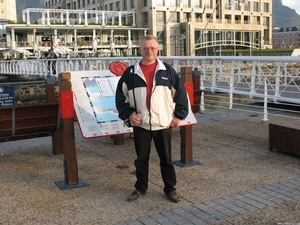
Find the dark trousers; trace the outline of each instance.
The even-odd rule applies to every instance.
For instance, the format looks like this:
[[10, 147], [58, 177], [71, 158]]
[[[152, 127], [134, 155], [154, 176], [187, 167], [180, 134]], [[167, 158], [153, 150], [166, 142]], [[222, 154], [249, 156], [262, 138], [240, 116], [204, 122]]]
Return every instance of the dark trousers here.
[[56, 61], [55, 61], [51, 60], [53, 61], [48, 61], [48, 70], [50, 74], [52, 71], [52, 74], [56, 74]]
[[164, 192], [167, 193], [173, 190], [176, 184], [176, 176], [174, 166], [172, 160], [171, 150], [172, 128], [154, 131], [150, 131], [139, 127], [133, 127], [134, 135], [134, 141], [137, 158], [134, 163], [136, 168], [136, 176], [137, 180], [134, 187], [138, 190], [143, 194], [145, 194], [148, 188], [149, 163], [149, 159], [151, 147], [151, 141], [154, 140], [155, 147], [160, 159], [160, 163], [161, 173], [164, 184]]

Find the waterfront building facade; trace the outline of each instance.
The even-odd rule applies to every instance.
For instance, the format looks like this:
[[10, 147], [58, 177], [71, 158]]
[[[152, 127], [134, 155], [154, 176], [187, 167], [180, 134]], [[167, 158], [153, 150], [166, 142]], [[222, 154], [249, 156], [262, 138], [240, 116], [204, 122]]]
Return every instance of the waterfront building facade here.
[[149, 27], [149, 33], [158, 36], [160, 44], [160, 54], [165, 55], [201, 55], [214, 54], [216, 50], [220, 50], [227, 48], [235, 50], [239, 48], [257, 48], [272, 48], [272, 0], [209, 0], [169, 0], [145, 1], [126, 0], [122, 1], [116, 0], [108, 0], [104, 1], [100, 1], [102, 8], [106, 10], [127, 9], [136, 11], [136, 23], [138, 27]]
[[[259, 49], [272, 48], [272, 0], [241, 0], [237, 1], [231, 0], [161, 0], [153, 1], [147, 0], [141, 1], [133, 0], [45, 0], [45, 9], [27, 9], [23, 11], [23, 20], [25, 24], [10, 26], [9, 31], [11, 38], [11, 46], [15, 47], [22, 39], [22, 43], [32, 47], [35, 51], [42, 45], [49, 45], [46, 40], [55, 46], [64, 45], [68, 46], [74, 50], [84, 48], [94, 52], [101, 50], [110, 51], [115, 54], [138, 55], [138, 41], [144, 34], [152, 34], [157, 36], [159, 41], [159, 55], [173, 56], [192, 55], [207, 55], [216, 54], [224, 49], [231, 49], [238, 53], [238, 49], [245, 48], [250, 50], [254, 48]], [[30, 14], [39, 10], [42, 14], [42, 18], [33, 24], [30, 20]]]

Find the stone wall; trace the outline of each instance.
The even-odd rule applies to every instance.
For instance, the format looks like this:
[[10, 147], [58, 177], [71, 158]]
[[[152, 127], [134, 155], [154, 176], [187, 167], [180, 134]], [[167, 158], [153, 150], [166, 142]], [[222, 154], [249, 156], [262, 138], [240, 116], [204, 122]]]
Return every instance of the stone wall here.
[[[43, 104], [47, 103], [46, 94], [46, 85], [47, 84], [44, 83], [40, 84], [28, 84], [14, 85], [15, 103], [15, 105], [28, 105]], [[58, 90], [56, 90], [56, 95], [57, 97]], [[58, 87], [55, 88], [58, 89]]]
[[[12, 85], [14, 88], [14, 105], [30, 105], [43, 104], [47, 103], [46, 96], [46, 88], [45, 77], [34, 76], [30, 77], [14, 76], [1, 76], [0, 82], [0, 86], [3, 85]], [[59, 88], [57, 80], [56, 79], [55, 86], [55, 93], [57, 101], [58, 103], [58, 94]]]

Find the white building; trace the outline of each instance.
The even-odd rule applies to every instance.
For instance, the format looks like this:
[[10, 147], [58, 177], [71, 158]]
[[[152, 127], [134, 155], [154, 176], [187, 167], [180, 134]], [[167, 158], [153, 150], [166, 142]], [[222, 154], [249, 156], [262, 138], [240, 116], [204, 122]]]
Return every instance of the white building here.
[[6, 39], [6, 24], [10, 21], [16, 22], [17, 20], [16, 4], [16, 0], [1, 0], [0, 3], [0, 44], [0, 48], [1, 48], [5, 47]]
[[45, 8], [88, 9], [96, 10], [121, 11], [130, 11], [135, 12], [137, 27], [149, 27], [149, 33], [158, 36], [160, 43], [160, 55], [188, 55], [213, 53], [216, 49], [229, 48], [233, 49], [242, 48], [272, 48], [272, 0], [169, 0], [146, 0], [142, 1], [134, 0], [67, 0], [45, 0]]
[[[138, 41], [144, 34], [153, 34], [158, 37], [159, 43], [160, 55], [196, 55], [215, 54], [217, 50], [230, 49], [237, 51], [241, 48], [251, 49], [256, 48], [272, 48], [272, 0], [242, 0], [238, 1], [230, 0], [161, 0], [153, 1], [147, 0], [141, 1], [133, 0], [45, 0], [45, 9], [27, 9], [23, 11], [23, 19], [25, 23], [7, 27], [11, 38], [10, 44], [13, 48], [20, 44], [31, 46], [35, 51], [42, 45], [48, 45], [46, 37], [55, 45], [66, 45], [74, 49], [87, 48], [95, 52], [104, 49], [116, 52], [125, 52], [130, 55], [139, 51]], [[35, 11], [42, 11], [42, 18], [35, 24], [30, 24], [30, 13]]]
[[0, 18], [16, 22], [17, 20], [16, 4], [16, 0], [1, 0], [0, 3], [0, 10], [1, 8], [0, 14]]
[[[23, 19], [24, 23], [12, 24], [7, 25], [8, 47], [14, 49], [18, 47], [24, 47], [37, 53], [46, 47], [61, 48], [59, 47], [66, 46], [74, 51], [88, 50], [94, 52], [110, 52], [114, 55], [137, 55], [139, 47], [139, 38], [149, 32], [147, 28], [138, 28], [135, 23], [135, 13], [124, 11], [116, 13], [111, 11], [81, 10], [49, 9], [44, 9], [32, 8], [23, 10]], [[31, 23], [30, 14], [37, 12], [42, 13], [42, 18], [36, 23]]]

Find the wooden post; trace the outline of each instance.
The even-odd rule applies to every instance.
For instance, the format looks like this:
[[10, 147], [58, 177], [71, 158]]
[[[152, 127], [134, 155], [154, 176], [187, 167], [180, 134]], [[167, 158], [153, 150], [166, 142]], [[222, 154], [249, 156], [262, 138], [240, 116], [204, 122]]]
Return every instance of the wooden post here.
[[125, 135], [123, 134], [119, 134], [121, 135], [117, 135], [113, 136], [113, 146], [117, 147], [124, 146], [125, 144]]
[[[186, 167], [201, 164], [198, 162], [193, 160], [192, 147], [192, 126], [190, 125], [186, 125], [188, 126], [184, 126], [180, 127], [181, 143], [180, 145], [181, 149], [181, 160], [179, 161], [175, 161], [174, 164], [179, 166], [182, 167]], [[191, 101], [191, 105], [192, 104], [193, 98], [193, 91], [192, 74], [192, 67], [182, 67], [181, 70], [181, 78], [187, 90], [187, 92]]]
[[45, 79], [46, 89], [46, 95], [47, 103], [55, 103], [55, 82], [53, 78], [47, 78]]
[[74, 127], [74, 120], [75, 112], [73, 102], [73, 93], [71, 90], [71, 81], [70, 83], [71, 73], [63, 73], [58, 76], [60, 76], [60, 89], [59, 96], [60, 114], [62, 126], [62, 143], [64, 155], [64, 168], [65, 180], [57, 182], [56, 183], [62, 190], [81, 187], [84, 186], [88, 186], [88, 184], [82, 180], [78, 178], [78, 170], [76, 154], [75, 138]]
[[78, 183], [78, 172], [76, 154], [75, 142], [74, 125], [74, 116], [73, 99], [73, 95], [72, 91], [62, 91], [59, 93], [60, 105], [60, 111], [62, 126], [63, 147], [64, 151], [64, 163], [66, 174], [65, 180], [66, 184], [71, 185]]
[[181, 142], [181, 163], [186, 164], [190, 164], [193, 162], [192, 149], [192, 127], [193, 126], [189, 125], [180, 128]]
[[[57, 123], [58, 123], [57, 131], [54, 131], [52, 134], [52, 155], [59, 155], [63, 154], [62, 139], [62, 133], [60, 127], [61, 127], [59, 115], [59, 110], [58, 112], [58, 119]], [[47, 103], [55, 103], [55, 82], [53, 78], [47, 78], [45, 79], [46, 89], [46, 97]]]
[[201, 72], [197, 70], [199, 69], [196, 67], [192, 73], [192, 78], [193, 82], [194, 92], [193, 97], [194, 95], [194, 101], [192, 105], [192, 111], [195, 113], [200, 111], [201, 97], [203, 90], [200, 90], [200, 78]]

